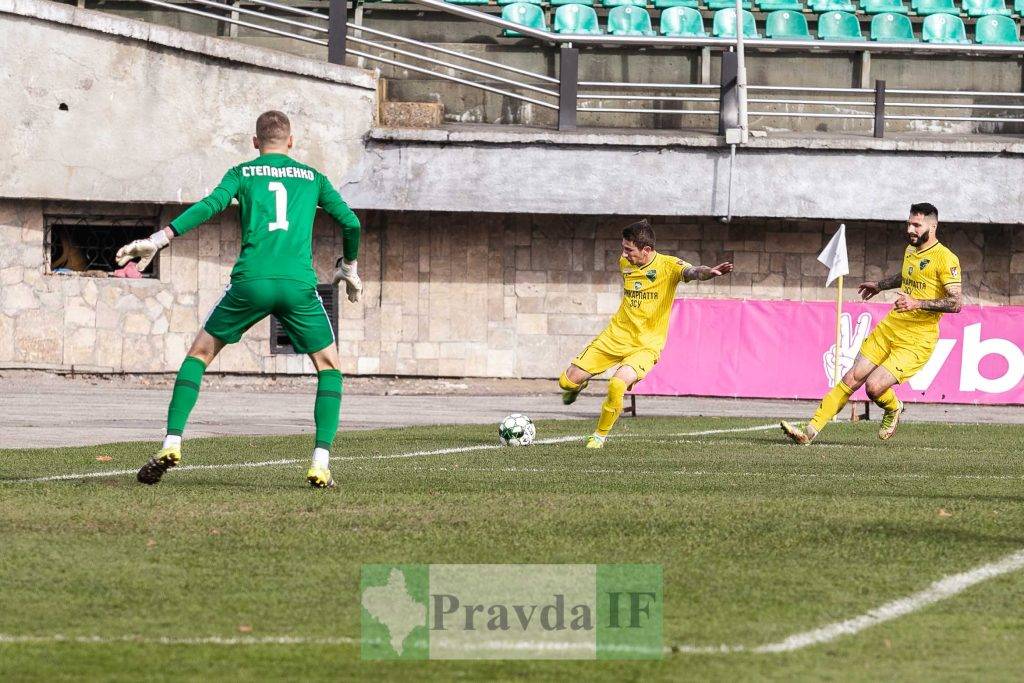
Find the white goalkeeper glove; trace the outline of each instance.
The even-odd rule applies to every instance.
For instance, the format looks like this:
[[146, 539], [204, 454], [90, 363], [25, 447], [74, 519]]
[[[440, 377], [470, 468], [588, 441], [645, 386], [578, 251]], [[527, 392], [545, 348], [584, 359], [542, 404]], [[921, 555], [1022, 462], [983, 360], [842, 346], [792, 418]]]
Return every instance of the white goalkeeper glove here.
[[133, 259], [138, 258], [137, 268], [141, 272], [149, 265], [159, 250], [169, 245], [170, 241], [163, 229], [146, 238], [135, 240], [121, 247], [116, 254], [116, 261], [119, 266], [124, 266]]
[[346, 292], [348, 300], [354, 303], [359, 301], [362, 289], [362, 285], [361, 280], [357, 273], [357, 261], [346, 262], [343, 258], [339, 258], [336, 264], [337, 268], [334, 276], [333, 283], [337, 286], [343, 279], [345, 282]]

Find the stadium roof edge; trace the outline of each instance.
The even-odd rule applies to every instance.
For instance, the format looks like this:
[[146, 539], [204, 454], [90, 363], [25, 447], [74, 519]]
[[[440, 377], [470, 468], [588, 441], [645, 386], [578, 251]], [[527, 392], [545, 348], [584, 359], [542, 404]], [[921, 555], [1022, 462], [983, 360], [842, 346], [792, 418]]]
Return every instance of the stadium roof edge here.
[[[370, 131], [369, 139], [379, 142], [438, 144], [503, 145], [510, 144], [609, 147], [674, 147], [713, 148], [725, 146], [724, 137], [712, 134], [687, 131], [641, 131], [606, 129], [593, 129], [566, 131], [483, 124], [479, 125], [455, 125], [437, 129], [375, 128]], [[975, 135], [952, 138], [896, 134], [882, 139], [848, 134], [773, 133], [766, 136], [752, 136], [745, 147], [749, 149], [791, 149], [839, 151], [868, 151], [934, 153], [1024, 155], [1024, 142], [1017, 138]]]
[[199, 34], [91, 10], [81, 9], [47, 0], [0, 0], [0, 13], [15, 15], [123, 37], [214, 58], [375, 91], [377, 87], [377, 75], [372, 71], [328, 63], [322, 60], [306, 58], [275, 50]]

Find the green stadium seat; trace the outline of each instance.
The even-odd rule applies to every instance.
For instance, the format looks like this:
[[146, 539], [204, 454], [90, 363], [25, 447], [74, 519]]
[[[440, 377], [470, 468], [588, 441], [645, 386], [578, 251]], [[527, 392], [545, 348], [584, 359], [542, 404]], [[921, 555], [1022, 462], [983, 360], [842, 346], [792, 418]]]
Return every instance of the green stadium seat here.
[[497, 4], [502, 7], [513, 4], [518, 3], [522, 3], [539, 5], [543, 5], [543, 0], [497, 0]]
[[822, 13], [834, 11], [856, 12], [856, 8], [853, 4], [851, 0], [809, 0], [808, 6], [810, 10], [816, 13]]
[[613, 8], [609, 13], [607, 19], [607, 25], [608, 33], [612, 35], [629, 36], [656, 36], [652, 28], [650, 16], [644, 8], [635, 6], [622, 6]]
[[804, 11], [804, 6], [802, 0], [756, 0], [756, 4], [758, 9], [763, 12], [768, 12], [780, 10]]
[[[736, 25], [735, 7], [718, 10], [713, 17], [713, 36], [724, 38], [736, 38], [736, 33], [735, 29]], [[754, 17], [751, 12], [744, 10], [742, 19], [743, 33], [744, 38], [750, 38], [754, 39], [762, 37], [757, 31]]]
[[594, 9], [590, 6], [578, 4], [560, 5], [554, 14], [553, 25], [554, 31], [561, 34], [588, 35], [598, 35], [604, 33], [599, 25], [597, 15]]
[[768, 14], [765, 21], [765, 36], [772, 39], [793, 40], [813, 40], [813, 36], [809, 32], [807, 20], [802, 13], [788, 10], [780, 10]]
[[647, 3], [647, 0], [601, 0], [602, 7], [611, 8], [625, 6], [631, 6], [646, 7]]
[[1014, 4], [1014, 8], [1015, 12], [1019, 15], [1024, 16], [1024, 0], [1015, 0]]
[[[735, 9], [735, 2], [728, 0], [707, 0], [707, 6], [709, 10], [717, 11], [724, 9]], [[752, 4], [751, 0], [743, 0], [742, 7], [745, 10], [749, 10], [752, 8]]]
[[[504, 7], [501, 18], [505, 20], [538, 30], [548, 30], [543, 9], [539, 5], [522, 2], [518, 2]], [[506, 37], [523, 37], [521, 33], [508, 29], [504, 29], [501, 34]]]
[[959, 15], [959, 10], [953, 0], [912, 0], [911, 6], [915, 13], [919, 15], [926, 16], [934, 14], [940, 14]]
[[962, 0], [961, 5], [964, 12], [971, 17], [980, 17], [990, 15], [1009, 15], [1013, 12], [1006, 7], [1005, 0]]
[[594, 6], [594, 0], [550, 0], [549, 4], [555, 7], [569, 5], [575, 5]]
[[694, 8], [684, 7], [672, 7], [663, 12], [660, 19], [660, 33], [665, 36], [676, 37], [707, 37], [703, 24], [703, 18], [700, 12]]
[[902, 0], [860, 0], [860, 8], [864, 13], [871, 14], [893, 13], [900, 14], [908, 14], [909, 10], [904, 4]]
[[656, 9], [662, 10], [674, 7], [687, 7], [696, 9], [699, 8], [699, 4], [698, 0], [654, 0], [653, 7]]
[[834, 41], [861, 41], [866, 39], [862, 33], [859, 20], [855, 15], [847, 12], [836, 11], [822, 14], [818, 17], [817, 33], [818, 39]]
[[881, 42], [916, 42], [911, 21], [906, 15], [894, 13], [877, 14], [872, 18], [870, 30], [871, 40]]
[[1016, 22], [1009, 17], [998, 15], [988, 15], [978, 19], [975, 25], [975, 42], [979, 44], [996, 45], [1011, 45], [1020, 43], [1019, 28]]
[[927, 16], [923, 22], [922, 31], [922, 38], [925, 42], [940, 43], [968, 44], [971, 42], [967, 39], [965, 26], [963, 20], [958, 16], [940, 13]]

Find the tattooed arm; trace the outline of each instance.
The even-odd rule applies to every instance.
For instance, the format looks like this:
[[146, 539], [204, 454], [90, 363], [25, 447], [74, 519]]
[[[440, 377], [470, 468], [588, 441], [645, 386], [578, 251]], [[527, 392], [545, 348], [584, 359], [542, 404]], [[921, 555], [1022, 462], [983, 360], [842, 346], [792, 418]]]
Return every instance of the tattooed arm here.
[[867, 281], [860, 284], [858, 290], [863, 300], [870, 299], [882, 291], [896, 288], [900, 286], [902, 282], [902, 276], [900, 272], [878, 281]]
[[707, 265], [693, 266], [684, 269], [683, 274], [685, 281], [699, 280], [703, 281], [712, 279], [719, 276], [727, 274], [733, 270], [733, 266], [731, 262], [726, 262], [713, 267]]
[[895, 309], [900, 311], [923, 310], [947, 313], [959, 313], [962, 307], [962, 287], [960, 283], [945, 285], [946, 297], [932, 300], [917, 300], [900, 293], [895, 304]]

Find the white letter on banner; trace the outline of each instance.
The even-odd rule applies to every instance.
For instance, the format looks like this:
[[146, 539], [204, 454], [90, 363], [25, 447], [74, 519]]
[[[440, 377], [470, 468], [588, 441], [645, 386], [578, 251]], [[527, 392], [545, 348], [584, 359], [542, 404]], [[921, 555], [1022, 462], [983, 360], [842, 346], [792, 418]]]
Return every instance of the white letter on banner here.
[[[975, 323], [964, 328], [964, 341], [960, 385], [961, 391], [980, 391], [994, 394], [1006, 392], [1017, 386], [1024, 377], [1024, 352], [1012, 341], [1000, 338], [981, 340], [981, 323]], [[979, 371], [981, 359], [990, 354], [1001, 355], [1007, 362], [1008, 368], [1002, 377], [992, 379], [984, 377]]]
[[951, 353], [956, 344], [956, 340], [944, 339], [940, 339], [927, 363], [908, 381], [911, 388], [917, 391], [924, 391], [929, 388]]

